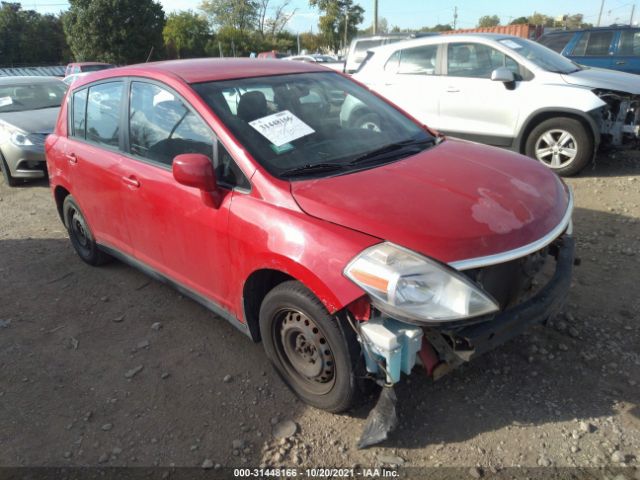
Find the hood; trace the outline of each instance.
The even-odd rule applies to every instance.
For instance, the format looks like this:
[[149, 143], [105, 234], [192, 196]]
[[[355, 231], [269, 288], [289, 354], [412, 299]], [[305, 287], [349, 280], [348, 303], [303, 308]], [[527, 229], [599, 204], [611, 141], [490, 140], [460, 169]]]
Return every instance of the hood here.
[[627, 92], [636, 95], [640, 95], [640, 76], [633, 74], [606, 69], [594, 68], [589, 67], [579, 71], [569, 74], [562, 75], [562, 79], [568, 84], [586, 87]]
[[553, 172], [535, 160], [500, 149], [458, 140], [449, 140], [414, 156], [380, 167], [335, 177], [291, 182], [292, 195], [307, 214], [395, 243], [446, 263], [505, 252], [535, 242], [555, 228], [562, 220], [569, 203], [568, 190]]
[[28, 133], [37, 133], [48, 134], [53, 132], [57, 119], [60, 107], [26, 111], [0, 113], [0, 121]]

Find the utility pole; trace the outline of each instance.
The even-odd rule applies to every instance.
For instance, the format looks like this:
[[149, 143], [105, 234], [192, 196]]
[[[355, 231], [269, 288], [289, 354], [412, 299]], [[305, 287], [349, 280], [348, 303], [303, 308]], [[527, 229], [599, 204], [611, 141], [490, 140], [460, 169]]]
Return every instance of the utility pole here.
[[601, 5], [598, 17], [597, 24], [596, 26], [600, 26], [603, 9], [605, 0], [601, 0]]
[[458, 14], [457, 11], [457, 6], [454, 7], [453, 24], [453, 30], [456, 30]]
[[377, 34], [378, 24], [378, 0], [373, 0], [373, 21], [372, 34], [375, 35]]
[[345, 13], [345, 19], [344, 38], [344, 48], [345, 52], [347, 51], [348, 47], [347, 41], [348, 41], [347, 35], [348, 33], [348, 22], [349, 16], [348, 9]]
[[632, 6], [631, 14], [629, 24], [631, 26], [633, 25], [633, 21], [635, 10], [635, 2]]

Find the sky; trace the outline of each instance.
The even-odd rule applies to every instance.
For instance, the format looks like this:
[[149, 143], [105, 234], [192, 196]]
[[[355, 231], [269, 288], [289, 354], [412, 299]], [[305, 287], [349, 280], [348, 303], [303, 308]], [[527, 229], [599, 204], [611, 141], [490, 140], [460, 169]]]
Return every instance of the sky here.
[[[454, 10], [457, 6], [458, 17], [457, 22], [458, 28], [471, 28], [475, 26], [479, 17], [486, 15], [498, 15], [504, 25], [517, 17], [530, 15], [535, 11], [553, 16], [568, 14], [583, 13], [587, 22], [596, 24], [601, 4], [604, 3], [601, 25], [608, 25], [612, 23], [629, 23], [632, 7], [636, 3], [634, 24], [640, 21], [640, 1], [618, 0], [587, 0], [564, 2], [553, 0], [531, 0], [527, 1], [501, 0], [484, 1], [480, 0], [378, 0], [379, 17], [384, 17], [390, 26], [398, 25], [402, 28], [414, 29], [439, 24], [453, 23]], [[294, 32], [317, 31], [319, 12], [309, 6], [308, 0], [291, 0], [291, 10], [295, 9], [295, 13], [287, 28]], [[24, 9], [33, 9], [43, 13], [56, 13], [69, 7], [66, 0], [26, 0], [21, 2]], [[166, 13], [178, 10], [197, 9], [201, 0], [160, 0]], [[366, 10], [362, 29], [372, 24], [373, 0], [354, 0]], [[270, 0], [275, 5], [282, 0]]]

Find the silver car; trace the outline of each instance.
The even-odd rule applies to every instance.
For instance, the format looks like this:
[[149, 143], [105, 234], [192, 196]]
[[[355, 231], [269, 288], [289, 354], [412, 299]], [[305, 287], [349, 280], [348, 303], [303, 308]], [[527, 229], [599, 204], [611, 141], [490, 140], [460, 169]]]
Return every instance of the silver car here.
[[6, 182], [10, 186], [14, 186], [26, 179], [44, 178], [46, 174], [44, 146], [46, 136], [53, 131], [67, 87], [62, 81], [52, 77], [1, 77], [0, 82], [0, 166]]
[[[583, 67], [537, 43], [517, 37], [493, 34], [463, 34], [441, 36], [405, 41], [376, 48], [370, 51], [367, 60], [354, 77], [388, 98], [427, 125], [447, 134], [483, 143], [512, 149], [538, 159], [561, 175], [575, 175], [594, 158], [599, 145], [619, 146], [637, 141], [639, 137], [640, 111], [640, 76], [608, 70]], [[376, 128], [384, 119], [375, 118], [355, 103], [342, 111], [341, 121], [367, 128]]]

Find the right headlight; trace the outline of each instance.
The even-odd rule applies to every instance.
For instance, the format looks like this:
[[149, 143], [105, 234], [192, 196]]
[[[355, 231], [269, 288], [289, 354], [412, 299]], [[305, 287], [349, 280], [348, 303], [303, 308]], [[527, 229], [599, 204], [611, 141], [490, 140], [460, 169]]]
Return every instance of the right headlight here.
[[20, 132], [15, 131], [11, 135], [11, 141], [14, 145], [19, 146], [33, 146], [34, 144], [33, 143], [27, 134]]
[[384, 313], [390, 316], [413, 323], [424, 324], [461, 320], [499, 311], [499, 305], [485, 292], [463, 275], [449, 267], [439, 263], [410, 250], [386, 242], [366, 249], [351, 261], [344, 270], [344, 274], [369, 294], [375, 306]]

